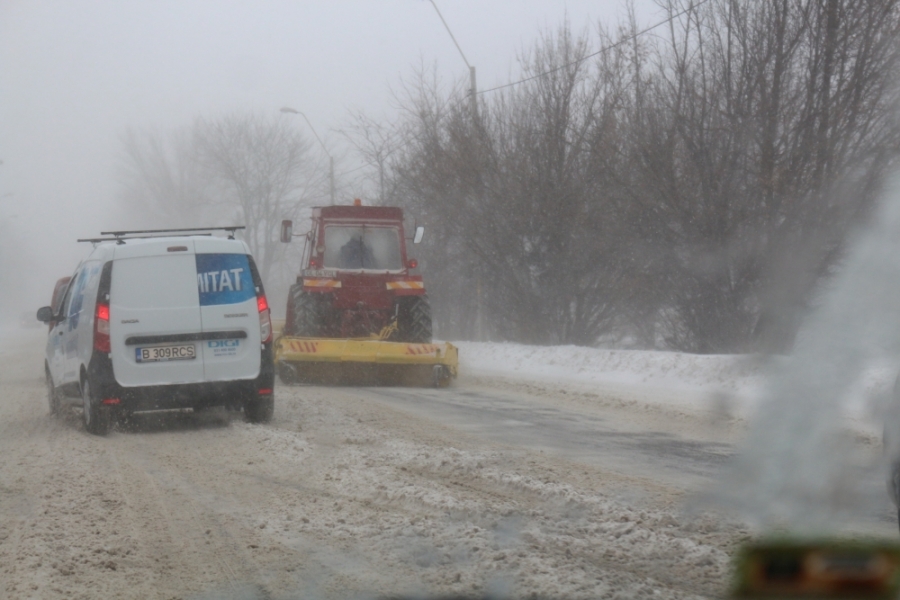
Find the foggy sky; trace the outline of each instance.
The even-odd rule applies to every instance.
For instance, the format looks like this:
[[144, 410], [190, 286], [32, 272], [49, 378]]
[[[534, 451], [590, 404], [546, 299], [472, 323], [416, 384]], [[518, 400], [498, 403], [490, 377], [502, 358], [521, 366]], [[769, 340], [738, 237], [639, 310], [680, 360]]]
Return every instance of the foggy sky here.
[[[98, 234], [101, 229], [141, 226], [128, 220], [114, 206], [116, 156], [120, 135], [128, 128], [167, 130], [189, 124], [195, 116], [215, 117], [236, 110], [273, 111], [288, 105], [304, 112], [337, 158], [337, 174], [356, 167], [335, 131], [346, 124], [348, 109], [361, 109], [373, 116], [389, 115], [393, 109], [391, 90], [419, 64], [434, 65], [447, 83], [467, 76], [466, 66], [430, 3], [425, 0], [360, 0], [244, 2], [222, 1], [89, 2], [0, 0], [0, 179], [0, 321], [18, 318], [20, 313], [48, 304], [54, 280], [70, 273], [91, 248], [73, 240]], [[610, 25], [626, 16], [624, 0], [438, 0], [437, 4], [470, 62], [477, 68], [479, 90], [518, 79], [517, 53], [533, 44], [541, 32], [558, 27], [567, 17], [574, 31], [595, 31], [598, 20]], [[639, 25], [657, 22], [663, 15], [651, 0], [637, 0]], [[296, 124], [308, 136], [304, 123]]]

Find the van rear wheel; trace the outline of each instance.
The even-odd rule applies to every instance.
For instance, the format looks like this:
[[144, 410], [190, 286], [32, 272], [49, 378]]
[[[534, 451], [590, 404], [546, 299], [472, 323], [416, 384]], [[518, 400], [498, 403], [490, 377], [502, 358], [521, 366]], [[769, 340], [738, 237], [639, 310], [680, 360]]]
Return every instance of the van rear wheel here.
[[48, 400], [50, 415], [53, 416], [58, 416], [60, 412], [60, 394], [53, 382], [52, 377], [48, 369], [45, 368], [45, 374]]
[[110, 409], [102, 405], [94, 393], [90, 384], [89, 380], [86, 376], [82, 383], [83, 417], [86, 430], [91, 434], [103, 436], [109, 432], [111, 418]]
[[243, 408], [246, 419], [252, 423], [265, 423], [271, 421], [274, 413], [274, 397], [270, 395], [245, 400]]

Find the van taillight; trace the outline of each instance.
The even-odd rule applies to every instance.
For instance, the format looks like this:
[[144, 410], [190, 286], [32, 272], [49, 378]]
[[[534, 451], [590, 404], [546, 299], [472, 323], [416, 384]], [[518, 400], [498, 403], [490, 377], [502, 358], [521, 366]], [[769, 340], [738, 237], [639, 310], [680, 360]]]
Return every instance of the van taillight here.
[[261, 343], [269, 343], [272, 339], [272, 328], [269, 309], [266, 297], [263, 293], [257, 297], [260, 325]]
[[94, 349], [98, 351], [108, 353], [111, 351], [110, 338], [110, 312], [109, 305], [98, 303], [96, 307], [94, 330]]

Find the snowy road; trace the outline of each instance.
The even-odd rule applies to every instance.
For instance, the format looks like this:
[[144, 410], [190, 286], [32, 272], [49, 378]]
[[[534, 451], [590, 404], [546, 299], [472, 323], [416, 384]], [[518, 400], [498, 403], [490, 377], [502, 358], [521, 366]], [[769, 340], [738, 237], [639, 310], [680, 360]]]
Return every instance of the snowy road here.
[[691, 439], [678, 434], [624, 423], [617, 411], [596, 406], [589, 410], [575, 402], [565, 402], [545, 395], [536, 396], [508, 389], [468, 384], [459, 389], [435, 390], [370, 388], [349, 392], [363, 398], [384, 404], [486, 440], [549, 454], [589, 465], [602, 467], [630, 476], [637, 475], [664, 481], [676, 487], [695, 486], [714, 473], [734, 450], [730, 444], [706, 440]]
[[715, 430], [701, 418], [640, 408], [611, 396], [575, 393], [489, 379], [464, 379], [454, 389], [278, 387], [274, 422], [263, 426], [245, 424], [237, 415], [224, 412], [139, 414], [131, 424], [101, 439], [85, 433], [75, 412], [60, 420], [48, 417], [41, 375], [42, 332], [34, 331], [2, 354], [0, 398], [0, 598], [296, 598], [497, 592], [552, 597], [716, 597], [726, 589], [729, 553], [746, 532], [706, 516], [686, 515], [681, 506], [687, 492], [706, 479], [731, 450], [731, 433]]

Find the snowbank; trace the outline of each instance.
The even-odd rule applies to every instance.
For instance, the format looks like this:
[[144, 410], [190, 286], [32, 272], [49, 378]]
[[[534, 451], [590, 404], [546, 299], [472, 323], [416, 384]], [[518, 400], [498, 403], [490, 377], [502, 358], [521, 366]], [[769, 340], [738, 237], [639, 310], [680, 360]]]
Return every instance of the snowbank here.
[[496, 375], [545, 381], [565, 381], [575, 383], [618, 383], [634, 385], [661, 384], [684, 388], [739, 391], [756, 385], [760, 380], [763, 364], [760, 358], [743, 355], [695, 355], [673, 352], [626, 350], [611, 350], [572, 346], [531, 346], [507, 343], [453, 342], [460, 348], [460, 359], [464, 368], [473, 374]]
[[[643, 403], [704, 411], [721, 409], [723, 404], [732, 415], [746, 418], [752, 414], [765, 390], [767, 373], [773, 365], [770, 359], [757, 355], [696, 355], [677, 352], [599, 349], [574, 346], [531, 346], [509, 343], [473, 342], [454, 342], [460, 349], [461, 371], [463, 375], [498, 377], [579, 390], [621, 394]], [[896, 368], [879, 364], [865, 371], [847, 399], [846, 405], [848, 416], [856, 420], [871, 419], [883, 403], [896, 375]], [[786, 358], [776, 359], [783, 365]]]

